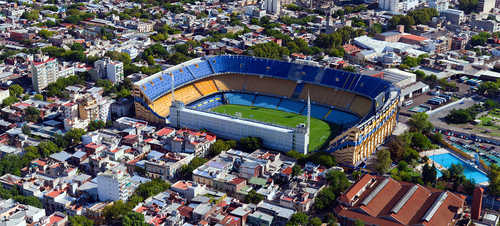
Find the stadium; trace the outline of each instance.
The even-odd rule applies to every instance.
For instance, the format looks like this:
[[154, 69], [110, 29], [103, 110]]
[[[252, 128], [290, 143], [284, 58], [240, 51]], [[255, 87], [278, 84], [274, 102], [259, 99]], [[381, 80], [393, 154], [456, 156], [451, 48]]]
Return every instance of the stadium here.
[[[240, 133], [254, 134], [261, 130], [272, 130], [281, 131], [284, 136], [273, 141], [266, 141], [267, 137], [261, 137], [264, 141], [264, 146], [279, 150], [279, 145], [287, 143], [286, 148], [280, 149], [285, 151], [301, 149], [310, 150], [308, 140], [304, 143], [301, 139], [309, 139], [309, 128], [303, 129], [308, 115], [330, 126], [330, 133], [315, 135], [321, 137], [319, 142], [313, 137], [315, 127], [312, 119], [311, 138], [311, 147], [332, 153], [341, 164], [354, 165], [374, 153], [377, 148], [392, 132], [396, 124], [400, 99], [400, 89], [382, 79], [327, 68], [276, 60], [242, 56], [222, 55], [194, 59], [175, 66], [134, 83], [134, 94], [136, 116], [155, 125], [194, 126], [201, 124], [222, 138], [234, 138], [243, 137]], [[274, 110], [297, 118], [296, 122], [305, 121], [296, 126], [279, 124], [280, 119], [269, 117]], [[239, 129], [233, 128], [225, 128], [232, 134], [219, 134], [227, 123], [234, 123], [245, 126]], [[240, 117], [230, 116], [238, 111], [228, 112], [231, 106], [247, 106], [239, 107]], [[218, 128], [210, 123], [210, 119], [225, 120]], [[252, 110], [260, 110], [261, 114], [242, 115]], [[207, 122], [196, 121], [197, 116], [204, 118]], [[187, 113], [191, 114], [190, 124], [186, 121]]]

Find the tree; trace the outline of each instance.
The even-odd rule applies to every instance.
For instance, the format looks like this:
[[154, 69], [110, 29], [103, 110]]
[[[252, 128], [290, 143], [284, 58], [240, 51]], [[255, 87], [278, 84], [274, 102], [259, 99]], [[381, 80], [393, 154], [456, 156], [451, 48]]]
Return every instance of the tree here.
[[491, 96], [496, 96], [499, 94], [499, 90], [500, 86], [497, 83], [488, 81], [481, 84], [478, 88], [478, 92], [484, 95]]
[[428, 114], [427, 114], [423, 112], [418, 112], [420, 113], [414, 114], [410, 117], [412, 118], [408, 121], [408, 123], [411, 127], [415, 129], [419, 132], [428, 132], [432, 130], [434, 128], [431, 122], [427, 121], [428, 117], [429, 117]]
[[192, 173], [195, 169], [204, 164], [208, 161], [207, 159], [203, 158], [196, 157], [189, 163], [191, 164], [182, 165], [179, 172], [179, 176], [182, 178], [191, 179], [192, 177]]
[[408, 163], [405, 161], [399, 161], [397, 167], [398, 170], [401, 171], [406, 171], [408, 168]]
[[389, 147], [388, 149], [390, 153], [391, 159], [396, 162], [402, 159], [405, 155], [405, 150], [397, 141], [393, 140], [389, 143]]
[[473, 11], [477, 10], [478, 4], [479, 4], [478, 0], [461, 0], [458, 7], [459, 9], [465, 11], [465, 13], [469, 14]]
[[320, 210], [322, 210], [330, 206], [335, 200], [335, 195], [331, 190], [330, 188], [324, 188], [319, 192], [317, 197], [316, 197], [314, 205], [315, 209]]
[[294, 165], [292, 168], [292, 178], [296, 176], [301, 174], [302, 170], [300, 166], [298, 165]]
[[92, 226], [94, 225], [94, 221], [82, 215], [74, 215], [76, 216], [71, 216], [69, 217], [69, 221], [71, 226]]
[[491, 99], [487, 99], [484, 103], [484, 106], [489, 109], [493, 109], [498, 108], [500, 107], [500, 103], [497, 102]]
[[172, 64], [176, 65], [189, 60], [190, 59], [183, 54], [179, 52], [177, 52], [173, 54], [169, 57], [169, 62]]
[[390, 152], [387, 150], [379, 150], [377, 154], [377, 164], [375, 167], [375, 168], [380, 174], [384, 174], [387, 173], [392, 162], [391, 158], [390, 157]]
[[254, 190], [252, 190], [246, 195], [245, 196], [245, 203], [249, 203], [256, 204], [260, 203], [263, 199], [264, 201], [264, 197], [263, 195], [258, 193]]
[[250, 153], [262, 147], [262, 139], [258, 137], [245, 137], [240, 140], [240, 145], [242, 149], [242, 151]]
[[41, 116], [41, 111], [38, 109], [34, 107], [28, 107], [26, 111], [26, 120], [32, 122], [38, 122], [40, 120]]
[[464, 123], [474, 121], [477, 115], [477, 112], [470, 108], [466, 108], [468, 109], [451, 109], [449, 113], [445, 118], [448, 121], [458, 123]]
[[131, 211], [124, 215], [122, 217], [122, 225], [125, 226], [148, 226], [149, 224], [145, 222], [144, 215], [141, 213], [133, 211]]
[[356, 220], [354, 226], [365, 226], [365, 223], [361, 220], [357, 219], [359, 220]]
[[22, 131], [24, 135], [25, 134], [29, 136], [31, 135], [31, 130], [27, 125], [23, 125], [22, 127]]
[[39, 31], [38, 35], [44, 38], [45, 39], [47, 39], [53, 36], [54, 34], [54, 33], [49, 31], [45, 29], [43, 29]]
[[490, 36], [490, 34], [484, 31], [480, 33], [471, 37], [471, 45], [475, 46], [477, 45], [481, 46], [485, 44]]
[[464, 171], [465, 167], [461, 164], [451, 164], [451, 165], [448, 169], [448, 170], [450, 173], [450, 179], [454, 180], [455, 179], [460, 178], [464, 175]]
[[490, 194], [494, 196], [499, 196], [500, 194], [500, 169], [497, 164], [491, 164], [490, 166], [490, 170], [488, 171], [489, 187], [488, 185], [489, 193]]
[[277, 43], [273, 42], [268, 42], [266, 43], [262, 43], [255, 45], [254, 45], [249, 49], [253, 51], [253, 56], [260, 57], [275, 59], [282, 60], [284, 55], [289, 56], [290, 52], [288, 48], [279, 46]]
[[34, 95], [34, 98], [39, 100], [43, 100], [43, 95], [39, 94], [35, 94], [37, 95]]
[[421, 150], [426, 150], [433, 146], [432, 145], [431, 141], [424, 135], [420, 133], [414, 133], [412, 137], [412, 142], [413, 146], [420, 149]]
[[322, 224], [321, 218], [320, 220], [318, 217], [314, 217], [316, 218], [310, 218], [308, 223], [307, 226], [321, 226]]
[[218, 155], [223, 151], [227, 151], [227, 150], [235, 148], [237, 146], [237, 142], [233, 140], [229, 140], [225, 141], [220, 139], [217, 139], [215, 143], [214, 143], [210, 146], [209, 153], [214, 156]]
[[289, 222], [294, 223], [301, 225], [306, 225], [306, 224], [308, 221], [309, 216], [301, 212], [295, 212], [291, 217]]
[[377, 23], [374, 23], [370, 28], [370, 33], [374, 34], [378, 34], [382, 32], [382, 28], [381, 24]]
[[20, 85], [14, 84], [16, 85], [13, 85], [9, 86], [9, 90], [10, 96], [14, 96], [12, 97], [18, 96], [22, 94], [24, 90]]
[[352, 177], [356, 180], [359, 180], [360, 178], [363, 174], [363, 173], [359, 171], [355, 171], [352, 173]]
[[443, 137], [441, 133], [435, 133], [432, 135], [432, 139], [438, 142], [443, 140]]
[[71, 50], [76, 51], [85, 51], [85, 48], [81, 45], [82, 44], [78, 42], [74, 42], [71, 47]]
[[160, 178], [155, 178], [155, 179], [139, 185], [134, 194], [135, 195], [142, 197], [143, 199], [147, 199], [147, 198], [158, 194], [165, 191], [170, 188], [171, 184], [168, 183], [164, 180]]
[[321, 165], [327, 167], [325, 168], [330, 168], [335, 165], [335, 163], [331, 156], [328, 154], [323, 154], [325, 155], [321, 155], [318, 159], [318, 161], [317, 163]]
[[103, 211], [103, 215], [104, 215], [106, 220], [111, 221], [115, 221], [121, 218], [121, 217], [129, 212], [129, 208], [127, 206], [122, 200], [119, 200], [115, 202], [113, 203], [115, 204], [106, 206]]
[[329, 212], [324, 215], [323, 222], [328, 223], [328, 225], [333, 225], [334, 223], [338, 223], [338, 219], [334, 216], [334, 214], [330, 212]]
[[351, 65], [347, 66], [346, 66], [341, 69], [348, 72], [350, 72], [356, 73], [356, 67]]
[[345, 190], [351, 186], [351, 184], [343, 171], [336, 170], [332, 170], [327, 173], [326, 178], [326, 179], [329, 183], [330, 188], [333, 193], [337, 196], [340, 196], [340, 193], [345, 191]]

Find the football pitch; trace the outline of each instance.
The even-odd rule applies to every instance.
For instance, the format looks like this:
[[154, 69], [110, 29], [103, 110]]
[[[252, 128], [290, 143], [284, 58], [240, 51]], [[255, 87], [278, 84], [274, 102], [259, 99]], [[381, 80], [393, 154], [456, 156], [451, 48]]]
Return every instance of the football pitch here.
[[[241, 113], [243, 118], [250, 118], [261, 121], [273, 123], [290, 127], [295, 128], [299, 123], [306, 123], [307, 117], [299, 114], [292, 113], [271, 109], [258, 107], [237, 105], [222, 105], [211, 110], [213, 111], [233, 115], [237, 112]], [[341, 126], [335, 124], [317, 119], [311, 117], [311, 123], [309, 145], [309, 151], [318, 150], [330, 140], [334, 138]]]

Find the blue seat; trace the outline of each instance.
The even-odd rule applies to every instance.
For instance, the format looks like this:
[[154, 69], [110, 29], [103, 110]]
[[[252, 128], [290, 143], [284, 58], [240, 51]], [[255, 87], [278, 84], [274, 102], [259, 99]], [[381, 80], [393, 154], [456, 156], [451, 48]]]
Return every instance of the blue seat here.
[[299, 114], [306, 104], [303, 102], [296, 101], [285, 99], [283, 99], [279, 105], [277, 109], [282, 111], [295, 113]]
[[258, 95], [255, 100], [253, 106], [266, 108], [275, 109], [279, 103], [281, 99], [282, 98], [272, 97], [268, 96]]
[[190, 104], [189, 106], [197, 109], [208, 110], [212, 109], [219, 106], [223, 105], [223, 99], [222, 94], [216, 94], [205, 98], [201, 99]]
[[226, 97], [229, 103], [232, 104], [240, 105], [251, 106], [253, 101], [255, 97], [255, 95], [253, 94], [233, 93], [225, 93]]
[[[316, 105], [311, 105], [311, 117], [317, 118], [319, 119], [323, 119], [329, 111], [331, 109], [322, 106]], [[303, 115], [307, 115], [307, 110], [303, 110], [301, 114]]]
[[342, 125], [358, 121], [360, 120], [358, 117], [352, 114], [345, 112], [340, 111], [338, 110], [332, 109], [332, 110], [325, 119], [327, 121], [340, 125]]
[[194, 64], [187, 66], [193, 73], [193, 75], [197, 78], [208, 76], [214, 73], [210, 67], [208, 62], [207, 61], [197, 62], [198, 67]]

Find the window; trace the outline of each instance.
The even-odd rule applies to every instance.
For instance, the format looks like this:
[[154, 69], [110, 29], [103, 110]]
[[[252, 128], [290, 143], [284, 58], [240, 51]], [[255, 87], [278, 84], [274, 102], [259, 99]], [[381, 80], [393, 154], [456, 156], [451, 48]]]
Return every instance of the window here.
[[153, 85], [155, 84], [151, 81], [149, 81], [151, 85]]
[[145, 91], [146, 89], [146, 88], [143, 84], [142, 87]]
[[179, 70], [182, 74], [183, 72], [182, 68], [181, 67]]
[[160, 75], [159, 78], [162, 82], [163, 80], [163, 79]]
[[195, 67], [198, 68], [199, 68], [198, 64], [195, 63]]

